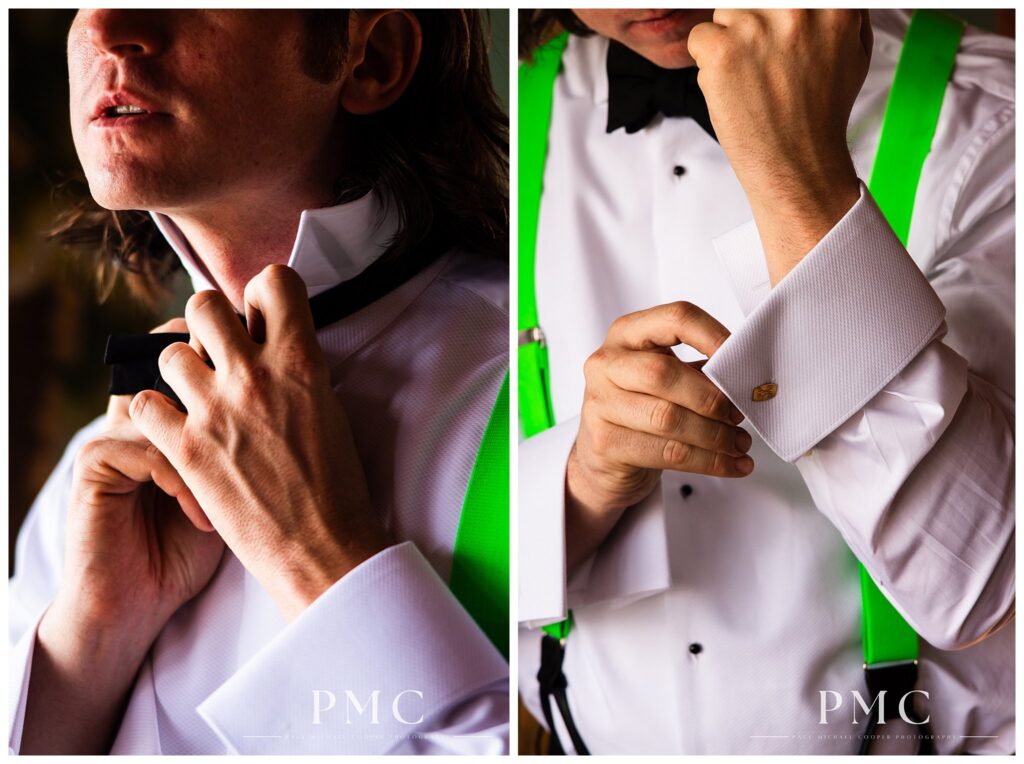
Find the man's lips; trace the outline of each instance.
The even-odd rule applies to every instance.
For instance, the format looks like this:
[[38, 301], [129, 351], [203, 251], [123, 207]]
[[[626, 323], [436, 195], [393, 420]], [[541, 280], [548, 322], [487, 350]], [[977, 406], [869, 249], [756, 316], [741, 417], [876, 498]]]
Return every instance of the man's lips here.
[[644, 17], [633, 19], [630, 23], [647, 23], [659, 21], [667, 18], [678, 12], [678, 9], [667, 9], [654, 12]]
[[159, 108], [145, 97], [126, 91], [118, 91], [105, 94], [98, 100], [93, 109], [90, 121], [102, 123], [111, 123], [121, 119], [136, 119], [141, 116], [152, 115], [168, 116], [165, 112], [161, 112]]
[[669, 31], [685, 24], [688, 18], [688, 10], [670, 9], [654, 12], [629, 22], [629, 28], [634, 31], [651, 34]]

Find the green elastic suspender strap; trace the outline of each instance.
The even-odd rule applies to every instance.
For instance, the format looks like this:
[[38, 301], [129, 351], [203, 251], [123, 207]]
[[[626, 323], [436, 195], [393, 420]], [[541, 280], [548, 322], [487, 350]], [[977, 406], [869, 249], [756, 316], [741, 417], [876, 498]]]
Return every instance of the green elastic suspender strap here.
[[[568, 42], [568, 33], [564, 32], [536, 49], [531, 61], [522, 63], [519, 68], [518, 166], [519, 170], [518, 227], [519, 238], [518, 303], [519, 416], [524, 436], [528, 438], [554, 425], [547, 350], [540, 327], [536, 304], [535, 265], [537, 234], [555, 82], [560, 68], [562, 54]], [[571, 612], [567, 620], [544, 627], [544, 631], [555, 638], [564, 639], [572, 628]]]
[[[963, 23], [932, 11], [915, 11], [908, 28], [888, 102], [869, 188], [895, 233], [906, 244], [914, 201], [924, 159], [930, 151], [945, 90], [962, 33]], [[520, 244], [519, 283], [520, 329], [538, 326], [534, 276], [537, 224], [554, 86], [568, 35], [564, 35], [538, 50], [533, 63], [520, 66], [520, 147]], [[885, 662], [915, 660], [918, 654], [918, 636], [880, 591], [864, 568], [860, 566], [863, 616], [862, 629], [864, 660], [869, 665]], [[545, 428], [529, 429], [526, 422], [537, 422], [535, 411], [524, 410], [523, 401], [550, 401], [545, 348], [543, 367], [523, 366], [523, 352], [520, 346], [520, 412], [526, 438]], [[571, 618], [545, 629], [550, 635], [565, 639], [571, 628]], [[524, 387], [541, 385], [546, 389], [523, 393]]]
[[554, 425], [554, 417], [551, 403], [547, 352], [537, 315], [534, 267], [539, 214], [555, 80], [560, 66], [562, 53], [567, 43], [569, 33], [564, 33], [536, 49], [532, 61], [521, 65], [519, 69], [519, 102], [529, 106], [520, 110], [518, 120], [519, 184], [518, 198], [519, 294], [518, 306], [519, 412], [524, 435], [530, 437]]
[[[905, 246], [907, 241], [916, 193], [924, 161], [930, 151], [948, 81], [962, 34], [964, 24], [948, 16], [930, 11], [915, 11], [910, 22], [887, 103], [880, 140], [869, 184], [872, 195], [894, 231]], [[864, 568], [860, 565], [863, 652], [866, 665], [889, 662], [917, 660], [918, 655], [918, 636], [880, 590]]]
[[450, 579], [450, 589], [503, 656], [508, 659], [509, 616], [509, 379], [506, 373], [486, 428], [467, 488], [456, 537]]

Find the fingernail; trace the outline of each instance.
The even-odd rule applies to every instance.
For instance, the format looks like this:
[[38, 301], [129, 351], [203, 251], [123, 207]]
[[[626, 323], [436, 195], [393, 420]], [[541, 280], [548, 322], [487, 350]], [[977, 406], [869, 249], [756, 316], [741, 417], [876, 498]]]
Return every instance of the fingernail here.
[[753, 460], [748, 456], [744, 456], [737, 460], [737, 468], [740, 473], [745, 475], [750, 473], [753, 470], [754, 464]]
[[736, 446], [741, 453], [746, 453], [750, 448], [752, 444], [752, 437], [747, 431], [741, 430], [738, 434], [736, 440]]
[[733, 424], [738, 424], [743, 421], [745, 417], [742, 412], [737, 409], [733, 409], [730, 417]]

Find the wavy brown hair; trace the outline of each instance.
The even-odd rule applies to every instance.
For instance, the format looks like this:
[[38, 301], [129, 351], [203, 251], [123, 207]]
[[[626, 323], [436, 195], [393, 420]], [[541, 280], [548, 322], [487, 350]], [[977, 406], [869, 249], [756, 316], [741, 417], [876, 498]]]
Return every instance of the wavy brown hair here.
[[594, 34], [570, 9], [526, 9], [518, 11], [518, 55], [521, 60], [531, 60], [533, 52], [540, 45], [563, 31], [583, 36]]
[[[489, 37], [483, 10], [416, 10], [424, 35], [419, 65], [405, 93], [393, 106], [375, 114], [350, 117], [351, 145], [359, 147], [354, 163], [337, 182], [335, 204], [351, 201], [374, 189], [398, 211], [399, 229], [384, 258], [399, 258], [429, 237], [473, 253], [503, 259], [508, 257], [508, 120], [493, 89], [488, 60]], [[94, 261], [102, 297], [112, 289], [119, 275], [124, 275], [133, 293], [153, 301], [164, 293], [166, 278], [181, 265], [146, 211], [109, 211], [94, 203], [81, 180], [65, 183], [64, 194], [71, 200], [49, 235], [60, 244]], [[346, 54], [349, 13], [360, 11], [309, 9], [303, 67], [310, 76], [327, 83], [340, 77]]]

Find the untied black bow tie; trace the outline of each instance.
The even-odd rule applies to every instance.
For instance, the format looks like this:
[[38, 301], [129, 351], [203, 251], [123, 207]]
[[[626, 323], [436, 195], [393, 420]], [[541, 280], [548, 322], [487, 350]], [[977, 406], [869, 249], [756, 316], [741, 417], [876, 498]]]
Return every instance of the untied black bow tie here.
[[615, 40], [610, 42], [606, 61], [609, 91], [607, 133], [623, 127], [631, 134], [643, 129], [659, 112], [668, 117], [691, 117], [713, 138], [717, 140], [708, 112], [706, 101], [697, 83], [697, 66], [680, 69], [663, 69]]
[[[438, 236], [425, 242], [413, 251], [397, 259], [379, 259], [355, 277], [314, 296], [309, 301], [315, 327], [321, 329], [342, 319], [369, 305], [400, 286], [437, 259], [448, 248]], [[159, 355], [167, 347], [176, 342], [188, 342], [191, 336], [186, 333], [152, 333], [137, 335], [112, 335], [108, 338], [104, 362], [111, 367], [110, 395], [135, 394], [143, 390], [152, 389], [167, 395], [180, 406], [180, 399], [161, 377], [158, 364]]]

